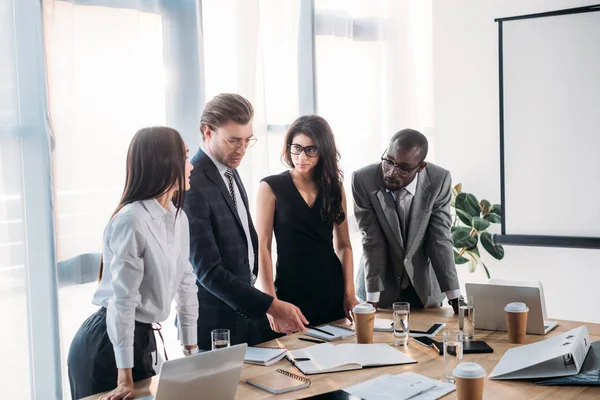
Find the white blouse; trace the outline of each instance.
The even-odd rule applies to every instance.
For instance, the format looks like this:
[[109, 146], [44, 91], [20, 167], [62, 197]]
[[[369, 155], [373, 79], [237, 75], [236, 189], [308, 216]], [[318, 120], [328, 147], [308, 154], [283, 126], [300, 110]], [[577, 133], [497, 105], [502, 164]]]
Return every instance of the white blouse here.
[[104, 268], [100, 283], [93, 298], [93, 304], [106, 307], [107, 311], [106, 321], [108, 334], [114, 348], [117, 368], [133, 368], [134, 360], [133, 348], [135, 321], [146, 323], [162, 322], [169, 316], [171, 305], [175, 298], [180, 328], [180, 336], [184, 345], [197, 345], [197, 329], [198, 307], [196, 278], [189, 260], [189, 226], [186, 214], [181, 210], [176, 218], [176, 209], [172, 204], [169, 211], [159, 204], [156, 199], [133, 202], [125, 206], [111, 220], [105, 230], [103, 252]]

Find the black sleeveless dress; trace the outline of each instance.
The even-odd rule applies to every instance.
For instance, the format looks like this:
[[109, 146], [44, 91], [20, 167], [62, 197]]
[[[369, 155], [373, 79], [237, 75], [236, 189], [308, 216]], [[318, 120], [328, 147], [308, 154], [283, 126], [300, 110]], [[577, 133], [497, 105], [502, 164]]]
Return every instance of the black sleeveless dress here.
[[319, 193], [311, 209], [305, 201], [293, 182], [290, 172], [286, 171], [280, 174], [267, 177], [263, 179], [271, 188], [276, 198], [274, 218], [274, 230], [277, 247], [277, 257], [275, 287], [278, 299], [292, 303], [298, 307], [312, 325], [327, 323], [344, 317], [343, 303], [344, 285], [342, 265], [334, 250], [333, 241], [333, 223], [323, 222], [319, 213], [323, 194]]

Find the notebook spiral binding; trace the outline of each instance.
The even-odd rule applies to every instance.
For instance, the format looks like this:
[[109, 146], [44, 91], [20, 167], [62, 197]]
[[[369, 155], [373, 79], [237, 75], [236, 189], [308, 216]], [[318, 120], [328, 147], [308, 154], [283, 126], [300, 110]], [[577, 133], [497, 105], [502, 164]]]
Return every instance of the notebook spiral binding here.
[[281, 369], [277, 369], [276, 372], [284, 375], [291, 378], [296, 379], [302, 382], [307, 383], [310, 387], [311, 383], [311, 380], [309, 379], [295, 374]]
[[334, 325], [330, 325], [330, 326], [340, 329], [350, 332], [355, 333], [355, 330], [344, 326]]
[[250, 347], [258, 349], [262, 349], [277, 350], [288, 350], [284, 347], [274, 347], [256, 346], [250, 346]]

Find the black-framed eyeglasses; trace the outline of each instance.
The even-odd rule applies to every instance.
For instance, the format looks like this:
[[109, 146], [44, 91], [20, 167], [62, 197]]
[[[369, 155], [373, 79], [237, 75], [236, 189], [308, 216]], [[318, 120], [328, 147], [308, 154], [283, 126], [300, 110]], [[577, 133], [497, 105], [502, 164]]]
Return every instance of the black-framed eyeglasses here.
[[300, 145], [296, 144], [292, 144], [288, 146], [290, 147], [290, 153], [294, 155], [299, 155], [303, 152], [309, 157], [314, 157], [318, 156], [319, 152], [318, 148], [315, 146], [308, 146], [304, 147]]
[[237, 149], [241, 148], [242, 146], [246, 149], [251, 147], [255, 145], [257, 142], [257, 138], [253, 137], [251, 137], [245, 140], [243, 139], [237, 138], [233, 138], [227, 139], [225, 136], [221, 135], [224, 140], [228, 143], [230, 147]]
[[416, 166], [412, 168], [407, 167], [396, 164], [388, 158], [386, 156], [387, 150], [382, 154], [381, 159], [382, 163], [385, 169], [389, 171], [389, 170], [393, 170], [398, 173], [402, 175], [408, 175], [420, 167], [422, 163], [420, 163]]

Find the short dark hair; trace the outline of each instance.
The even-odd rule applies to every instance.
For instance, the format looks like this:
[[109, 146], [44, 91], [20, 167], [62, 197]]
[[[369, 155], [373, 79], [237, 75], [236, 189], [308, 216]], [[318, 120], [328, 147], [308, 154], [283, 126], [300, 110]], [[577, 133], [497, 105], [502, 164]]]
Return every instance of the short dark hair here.
[[201, 117], [200, 124], [200, 130], [204, 141], [204, 126], [208, 126], [212, 131], [229, 122], [234, 122], [241, 125], [245, 125], [252, 120], [254, 113], [252, 104], [245, 98], [239, 94], [231, 93], [221, 93], [213, 98], [206, 104]]
[[428, 151], [428, 143], [427, 138], [423, 134], [418, 131], [413, 129], [407, 128], [400, 131], [393, 135], [389, 145], [390, 150], [394, 147], [401, 147], [407, 149], [418, 148], [422, 157], [422, 161], [424, 161], [427, 155]]

